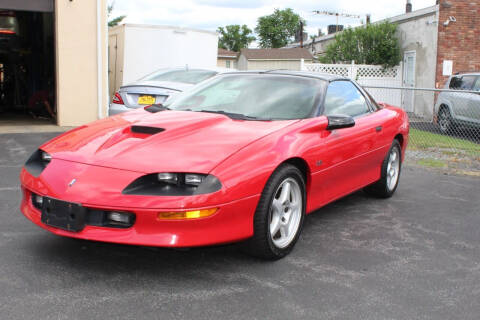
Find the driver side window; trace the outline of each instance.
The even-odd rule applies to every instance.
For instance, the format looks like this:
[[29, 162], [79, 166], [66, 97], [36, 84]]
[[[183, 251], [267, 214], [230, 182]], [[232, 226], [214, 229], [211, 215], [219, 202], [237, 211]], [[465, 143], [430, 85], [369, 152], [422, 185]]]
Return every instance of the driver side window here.
[[330, 83], [327, 90], [324, 106], [324, 115], [347, 115], [352, 117], [356, 117], [363, 114], [369, 113], [369, 107], [363, 95], [351, 81], [340, 80], [342, 81], [335, 81]]

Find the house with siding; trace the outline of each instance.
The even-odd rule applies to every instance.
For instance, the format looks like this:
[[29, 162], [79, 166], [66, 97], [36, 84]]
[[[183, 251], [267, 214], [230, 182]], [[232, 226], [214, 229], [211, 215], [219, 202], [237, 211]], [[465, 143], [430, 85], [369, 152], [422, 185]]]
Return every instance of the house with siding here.
[[230, 69], [229, 68], [237, 69], [237, 64], [238, 52], [236, 52], [228, 50], [222, 48], [218, 48], [217, 59], [217, 67]]
[[309, 63], [313, 62], [313, 55], [308, 49], [302, 48], [277, 48], [273, 49], [241, 49], [241, 50], [238, 60], [238, 70], [264, 70], [277, 69], [300, 70], [302, 63]]

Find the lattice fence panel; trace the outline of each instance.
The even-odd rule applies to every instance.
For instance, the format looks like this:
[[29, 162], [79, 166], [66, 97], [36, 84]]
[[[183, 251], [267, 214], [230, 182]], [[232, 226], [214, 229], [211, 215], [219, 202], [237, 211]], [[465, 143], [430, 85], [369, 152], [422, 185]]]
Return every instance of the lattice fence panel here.
[[349, 77], [350, 73], [350, 66], [337, 65], [329, 64], [305, 64], [305, 67], [307, 71], [313, 72], [324, 73], [333, 74], [345, 77]]

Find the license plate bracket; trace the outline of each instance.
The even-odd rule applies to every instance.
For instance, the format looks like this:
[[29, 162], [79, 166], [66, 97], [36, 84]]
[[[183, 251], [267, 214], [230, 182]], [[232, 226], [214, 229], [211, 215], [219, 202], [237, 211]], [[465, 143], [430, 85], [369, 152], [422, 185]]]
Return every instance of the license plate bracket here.
[[44, 196], [42, 209], [41, 220], [44, 224], [61, 229], [73, 232], [78, 232], [84, 229], [86, 218], [86, 208], [78, 204], [55, 199]]

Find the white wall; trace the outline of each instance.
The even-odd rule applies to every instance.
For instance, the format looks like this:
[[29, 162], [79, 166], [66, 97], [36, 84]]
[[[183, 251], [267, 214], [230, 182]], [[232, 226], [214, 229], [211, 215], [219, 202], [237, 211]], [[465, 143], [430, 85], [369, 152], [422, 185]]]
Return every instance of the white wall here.
[[[428, 15], [414, 19], [398, 23], [397, 33], [401, 47], [402, 55], [408, 51], [415, 51], [416, 55], [415, 72], [415, 86], [422, 88], [435, 88], [437, 55], [438, 27], [438, 17], [436, 12]], [[414, 114], [422, 116], [432, 116], [435, 96], [433, 92], [417, 91], [414, 94]]]
[[192, 67], [197, 67], [212, 68], [216, 67], [217, 61], [218, 35], [213, 32], [164, 26], [134, 25], [125, 25], [124, 45], [123, 68], [123, 77], [122, 84], [132, 82], [156, 70], [161, 68], [185, 66], [187, 64]]

